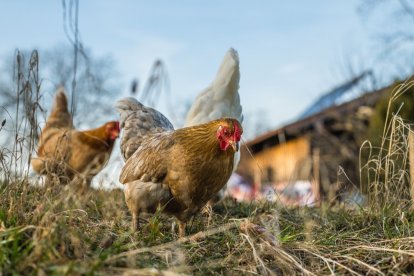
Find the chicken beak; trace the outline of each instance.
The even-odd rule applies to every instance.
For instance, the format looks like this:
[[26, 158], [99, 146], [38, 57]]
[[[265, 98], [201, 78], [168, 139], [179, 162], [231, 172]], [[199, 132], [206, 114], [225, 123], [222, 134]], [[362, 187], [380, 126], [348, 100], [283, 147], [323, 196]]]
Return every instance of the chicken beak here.
[[235, 152], [237, 152], [239, 148], [238, 143], [238, 142], [233, 141], [229, 141], [231, 142], [229, 143]]
[[119, 138], [119, 132], [114, 132], [116, 133], [112, 133], [111, 138], [113, 140], [117, 140], [115, 139]]

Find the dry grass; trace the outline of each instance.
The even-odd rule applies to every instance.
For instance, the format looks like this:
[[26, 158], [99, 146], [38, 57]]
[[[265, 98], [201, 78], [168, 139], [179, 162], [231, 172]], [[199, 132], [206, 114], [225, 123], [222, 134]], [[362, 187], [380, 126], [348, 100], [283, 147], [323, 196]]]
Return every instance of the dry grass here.
[[[369, 205], [351, 208], [338, 205], [333, 207], [323, 204], [318, 208], [284, 208], [274, 203], [258, 202], [240, 204], [228, 200], [215, 207], [214, 218], [209, 226], [207, 217], [200, 215], [188, 226], [186, 238], [178, 239], [173, 219], [158, 214], [149, 218], [142, 231], [135, 233], [130, 232], [131, 217], [125, 205], [122, 190], [101, 190], [77, 191], [75, 186], [52, 185], [47, 187], [40, 187], [32, 184], [28, 177], [27, 165], [31, 155], [26, 153], [33, 148], [34, 131], [29, 127], [21, 127], [35, 118], [36, 106], [32, 104], [30, 116], [17, 112], [16, 138], [11, 148], [0, 148], [2, 172], [0, 183], [0, 265], [2, 274], [105, 274], [164, 275], [186, 274], [215, 275], [258, 274], [262, 275], [297, 274], [313, 275], [354, 274], [360, 275], [414, 274], [414, 214], [410, 209], [407, 168], [408, 135], [409, 127], [395, 114], [390, 116], [389, 127], [384, 132], [384, 141], [379, 153], [372, 156], [367, 164], [361, 164], [361, 175], [369, 170]], [[35, 102], [39, 95], [39, 87], [29, 85], [34, 83], [28, 78], [18, 91], [29, 104]]]
[[401, 210], [377, 213], [368, 208], [348, 210], [341, 207], [312, 209], [308, 208], [287, 209], [266, 203], [239, 204], [229, 200], [217, 206], [212, 225], [207, 226], [207, 217], [198, 216], [187, 230], [189, 237], [179, 240], [172, 228], [174, 220], [158, 215], [151, 218], [140, 233], [130, 232], [130, 215], [124, 203], [122, 191], [93, 190], [81, 195], [68, 187], [58, 186], [46, 189], [32, 186], [25, 181], [20, 183], [2, 183], [0, 193], [0, 264], [4, 273], [46, 273], [84, 274], [89, 273], [143, 273], [167, 271], [176, 273], [199, 274], [233, 274], [240, 273], [263, 274], [297, 273], [321, 275], [334, 273], [367, 274], [414, 273], [414, 214]]
[[391, 114], [391, 105], [401, 96], [410, 90], [414, 85], [414, 80], [396, 87], [393, 92], [389, 101], [385, 121], [385, 125], [382, 136], [381, 144], [375, 147], [369, 141], [365, 141], [361, 147], [361, 155], [364, 151], [369, 152], [368, 157], [368, 161], [364, 164], [360, 161], [361, 184], [364, 181], [368, 186], [368, 197], [370, 206], [378, 210], [385, 208], [389, 208], [393, 209], [405, 205], [411, 205], [409, 165], [409, 133], [412, 133], [411, 126], [399, 116], [399, 112], [403, 106], [402, 104], [395, 113]]

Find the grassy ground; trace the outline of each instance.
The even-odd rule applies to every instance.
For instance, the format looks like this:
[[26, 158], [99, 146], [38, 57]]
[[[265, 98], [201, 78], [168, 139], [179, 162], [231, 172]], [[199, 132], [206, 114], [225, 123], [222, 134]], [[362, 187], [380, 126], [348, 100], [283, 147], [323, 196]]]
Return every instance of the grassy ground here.
[[[81, 192], [70, 186], [55, 185], [44, 188], [33, 186], [23, 177], [14, 177], [17, 172], [27, 172], [31, 152], [35, 150], [34, 131], [37, 127], [35, 114], [25, 115], [17, 112], [16, 121], [24, 123], [16, 127], [16, 135], [11, 148], [0, 148], [0, 180], [0, 205], [0, 275], [25, 274], [54, 275], [93, 274], [172, 275], [177, 274], [220, 275], [237, 275], [254, 274], [267, 275], [294, 274], [327, 275], [337, 274], [356, 275], [389, 275], [414, 274], [414, 213], [411, 208], [410, 195], [410, 178], [408, 172], [408, 134], [412, 129], [395, 114], [391, 115], [388, 108], [382, 142], [378, 149], [367, 142], [362, 145], [362, 150], [369, 150], [368, 163], [360, 162], [361, 188], [365, 182], [368, 204], [363, 207], [354, 207], [323, 205], [317, 208], [284, 208], [273, 203], [259, 202], [248, 204], [238, 204], [228, 200], [216, 206], [212, 221], [200, 214], [187, 228], [188, 237], [181, 239], [177, 237], [173, 219], [164, 217], [160, 214], [148, 218], [141, 231], [135, 234], [130, 231], [131, 218], [125, 204], [122, 191], [93, 190]], [[399, 97], [407, 87], [414, 86], [412, 82], [397, 90], [390, 102]], [[38, 103], [39, 93], [35, 93], [33, 102]], [[20, 87], [26, 88], [31, 86], [24, 84]], [[37, 110], [30, 107], [25, 110]]]
[[290, 274], [294, 273], [307, 274], [414, 274], [414, 213], [403, 206], [375, 211], [371, 208], [346, 209], [346, 207], [294, 208], [289, 209], [266, 203], [239, 204], [229, 200], [217, 205], [213, 219], [209, 224], [207, 216], [199, 215], [187, 228], [188, 238], [179, 239], [173, 229], [173, 220], [159, 215], [149, 218], [141, 232], [133, 234], [130, 230], [131, 218], [124, 202], [122, 191], [94, 190], [81, 194], [66, 187], [57, 187], [47, 189], [32, 187], [24, 181], [11, 185], [3, 183], [0, 190], [0, 264], [4, 274], [91, 274], [112, 274], [131, 273], [139, 275], [170, 275], [174, 273], [195, 274]]

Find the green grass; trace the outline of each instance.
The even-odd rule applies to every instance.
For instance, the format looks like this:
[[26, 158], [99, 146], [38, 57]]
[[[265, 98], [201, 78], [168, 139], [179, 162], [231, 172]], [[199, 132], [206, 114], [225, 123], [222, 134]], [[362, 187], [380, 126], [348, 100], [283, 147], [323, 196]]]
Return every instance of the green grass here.
[[148, 218], [141, 232], [133, 233], [129, 230], [131, 218], [125, 204], [122, 191], [93, 190], [80, 194], [67, 187], [58, 186], [46, 189], [29, 186], [27, 182], [18, 184], [2, 183], [0, 195], [0, 264], [4, 274], [102, 274], [131, 272], [144, 275], [165, 271], [189, 274], [210, 275], [229, 274], [290, 274], [295, 273], [312, 274], [410, 274], [414, 273], [414, 214], [406, 209], [375, 212], [371, 208], [347, 209], [341, 206], [313, 208], [286, 208], [267, 203], [241, 204], [228, 200], [216, 206], [212, 224], [208, 225], [207, 215], [199, 215], [187, 228], [188, 237], [178, 240], [176, 230], [172, 230], [174, 220], [159, 214]]

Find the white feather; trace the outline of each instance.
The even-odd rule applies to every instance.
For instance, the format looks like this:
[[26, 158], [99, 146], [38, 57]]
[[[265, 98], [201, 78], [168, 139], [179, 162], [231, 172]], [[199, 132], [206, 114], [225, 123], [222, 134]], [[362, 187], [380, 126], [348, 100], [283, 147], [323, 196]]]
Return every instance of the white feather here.
[[210, 86], [205, 89], [197, 96], [187, 115], [186, 119], [185, 126], [192, 126], [209, 122], [209, 121], [225, 117], [233, 118], [237, 119], [241, 124], [243, 120], [242, 109], [240, 102], [240, 98], [238, 93], [240, 76], [239, 64], [239, 60], [237, 52], [231, 48], [226, 54], [215, 79]]

